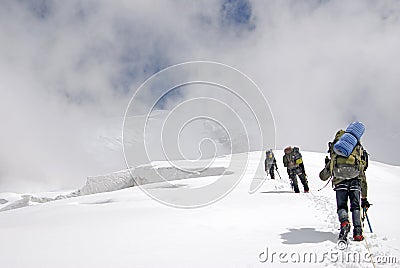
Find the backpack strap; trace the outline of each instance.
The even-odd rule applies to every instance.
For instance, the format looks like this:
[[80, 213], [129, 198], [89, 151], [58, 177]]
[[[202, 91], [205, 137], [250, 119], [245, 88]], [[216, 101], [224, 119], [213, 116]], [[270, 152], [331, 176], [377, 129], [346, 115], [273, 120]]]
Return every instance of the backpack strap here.
[[333, 169], [335, 165], [336, 167], [336, 160], [337, 154], [335, 153], [331, 153], [331, 159], [329, 163], [329, 171], [332, 177], [333, 173]]
[[[357, 165], [359, 170], [363, 172], [366, 165], [366, 162], [363, 157], [364, 150], [361, 144], [359, 143], [358, 143], [352, 153], [353, 157], [355, 157], [356, 161], [356, 165]], [[357, 149], [358, 151], [358, 152], [356, 151]]]

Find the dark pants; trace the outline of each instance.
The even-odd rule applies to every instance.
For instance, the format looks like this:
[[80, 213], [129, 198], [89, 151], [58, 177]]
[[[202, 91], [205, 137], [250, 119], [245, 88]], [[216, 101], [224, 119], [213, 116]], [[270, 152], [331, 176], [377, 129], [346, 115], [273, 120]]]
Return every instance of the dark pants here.
[[269, 169], [269, 173], [271, 177], [271, 179], [275, 179], [274, 169], [274, 165], [272, 165]]
[[309, 188], [307, 179], [301, 168], [293, 168], [288, 171], [290, 179], [293, 181], [297, 180], [296, 179], [296, 174], [299, 177], [302, 184], [304, 188], [304, 191], [309, 191]]
[[360, 192], [361, 190], [360, 181], [357, 177], [349, 180], [345, 180], [336, 185], [334, 189], [336, 191], [337, 211], [339, 219], [341, 223], [349, 221], [348, 212], [348, 201], [350, 201], [350, 210], [352, 213], [352, 217], [354, 228], [354, 234], [358, 235], [362, 233], [360, 214]]

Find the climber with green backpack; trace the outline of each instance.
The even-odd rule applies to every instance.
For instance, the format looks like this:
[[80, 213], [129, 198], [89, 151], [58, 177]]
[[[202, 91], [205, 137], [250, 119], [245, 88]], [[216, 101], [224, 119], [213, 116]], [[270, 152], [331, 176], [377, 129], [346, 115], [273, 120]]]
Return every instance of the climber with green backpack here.
[[330, 158], [325, 158], [325, 167], [320, 173], [321, 180], [325, 180], [332, 179], [333, 186], [336, 193], [337, 209], [338, 216], [340, 223], [340, 228], [339, 241], [343, 241], [347, 244], [347, 235], [350, 230], [350, 226], [348, 212], [348, 201], [350, 201], [350, 211], [352, 212], [353, 230], [353, 239], [356, 241], [361, 241], [364, 239], [362, 231], [362, 226], [360, 214], [360, 192], [361, 194], [361, 206], [367, 209], [370, 205], [367, 199], [367, 184], [365, 175], [365, 171], [368, 166], [368, 154], [361, 144], [360, 139], [366, 128], [360, 122], [356, 122], [349, 125], [346, 131], [340, 130], [337, 132], [333, 141], [328, 143]]
[[304, 165], [301, 154], [298, 147], [293, 147], [289, 146], [284, 149], [283, 164], [284, 162], [284, 167], [286, 167], [287, 168], [287, 172], [291, 181], [291, 184], [293, 188], [296, 193], [300, 193], [296, 176], [298, 176], [304, 188], [304, 192], [307, 193], [309, 192], [309, 188], [308, 184], [307, 175], [306, 176]]

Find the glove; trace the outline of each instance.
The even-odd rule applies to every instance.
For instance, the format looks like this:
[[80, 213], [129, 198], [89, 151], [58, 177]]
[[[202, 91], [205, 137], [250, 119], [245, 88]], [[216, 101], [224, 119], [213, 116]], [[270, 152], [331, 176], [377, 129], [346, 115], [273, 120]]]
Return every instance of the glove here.
[[364, 208], [367, 209], [369, 208], [371, 204], [368, 202], [367, 198], [361, 198], [361, 206], [364, 210]]

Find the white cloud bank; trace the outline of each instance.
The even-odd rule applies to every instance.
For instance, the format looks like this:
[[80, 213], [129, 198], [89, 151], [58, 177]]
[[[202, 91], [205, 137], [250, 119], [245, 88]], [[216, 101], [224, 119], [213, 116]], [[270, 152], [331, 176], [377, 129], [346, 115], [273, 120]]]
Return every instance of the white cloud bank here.
[[400, 79], [400, 1], [212, 1], [22, 1], [2, 1], [0, 12], [0, 191], [15, 189], [74, 187], [82, 184], [86, 176], [114, 171], [124, 167], [122, 155], [117, 151], [108, 155], [100, 148], [94, 151], [90, 145], [100, 128], [112, 118], [121, 118], [134, 89], [150, 75], [162, 68], [179, 62], [195, 60], [211, 60], [229, 64], [243, 71], [257, 82], [270, 102], [277, 124], [277, 147], [295, 144], [305, 150], [324, 151], [327, 143], [338, 128], [345, 128], [350, 121], [359, 120], [366, 124], [367, 131], [363, 140], [373, 159], [399, 165], [399, 132], [398, 107]]

